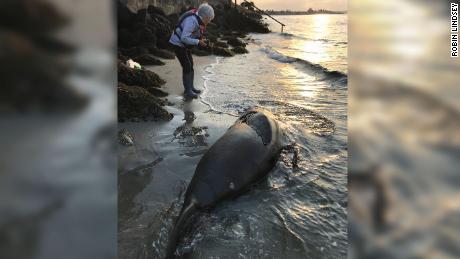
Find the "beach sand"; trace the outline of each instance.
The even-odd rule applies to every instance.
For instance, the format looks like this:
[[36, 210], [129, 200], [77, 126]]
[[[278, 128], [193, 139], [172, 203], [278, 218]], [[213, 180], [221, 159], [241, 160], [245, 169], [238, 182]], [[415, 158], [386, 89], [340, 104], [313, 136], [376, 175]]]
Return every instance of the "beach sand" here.
[[[118, 255], [122, 258], [126, 258], [143, 253], [149, 253], [152, 242], [156, 240], [165, 241], [160, 235], [167, 235], [170, 229], [157, 230], [169, 225], [163, 221], [169, 221], [177, 216], [182, 202], [181, 195], [185, 190], [194, 173], [195, 168], [201, 157], [205, 152], [228, 128], [235, 121], [236, 117], [212, 111], [201, 99], [196, 99], [190, 102], [184, 102], [180, 62], [176, 60], [163, 60], [167, 65], [147, 68], [155, 72], [167, 82], [163, 89], [169, 93], [167, 99], [170, 104], [165, 108], [175, 116], [170, 122], [133, 122], [119, 123], [119, 130], [124, 129], [128, 130], [134, 138], [134, 146], [119, 145], [118, 156], [119, 237], [118, 241], [119, 247]], [[205, 68], [217, 60], [213, 55], [206, 57], [194, 57], [195, 86], [204, 91], [204, 77], [206, 73]], [[185, 118], [185, 113], [192, 114], [196, 117], [192, 122], [186, 123]], [[163, 250], [163, 244], [154, 245], [156, 254]]]

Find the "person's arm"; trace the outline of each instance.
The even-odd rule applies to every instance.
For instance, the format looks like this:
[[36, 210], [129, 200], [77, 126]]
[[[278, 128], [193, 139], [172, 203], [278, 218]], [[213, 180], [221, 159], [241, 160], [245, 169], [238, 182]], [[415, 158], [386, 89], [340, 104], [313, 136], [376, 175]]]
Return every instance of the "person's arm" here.
[[199, 44], [199, 40], [197, 39], [192, 38], [192, 32], [194, 32], [199, 25], [198, 24], [194, 19], [193, 17], [188, 17], [184, 20], [183, 25], [183, 29], [180, 37], [182, 42], [188, 45], [195, 45], [195, 46]]

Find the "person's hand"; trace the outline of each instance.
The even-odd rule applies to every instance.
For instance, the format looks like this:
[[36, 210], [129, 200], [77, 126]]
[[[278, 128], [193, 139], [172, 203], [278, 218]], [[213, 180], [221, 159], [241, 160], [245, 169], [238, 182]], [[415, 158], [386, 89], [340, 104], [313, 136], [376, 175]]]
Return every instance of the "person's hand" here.
[[206, 47], [207, 45], [204, 39], [200, 39], [199, 41], [199, 45], [203, 47]]

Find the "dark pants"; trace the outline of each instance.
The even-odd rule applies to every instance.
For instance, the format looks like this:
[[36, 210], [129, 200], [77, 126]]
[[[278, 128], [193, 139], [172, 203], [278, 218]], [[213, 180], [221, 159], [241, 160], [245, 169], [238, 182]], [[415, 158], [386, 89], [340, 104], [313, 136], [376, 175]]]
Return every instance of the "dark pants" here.
[[183, 83], [186, 96], [187, 95], [194, 95], [193, 91], [191, 90], [195, 89], [193, 84], [194, 80], [194, 76], [193, 61], [192, 55], [190, 49], [180, 47], [173, 45], [175, 53], [182, 67], [183, 73], [182, 72]]
[[185, 74], [190, 72], [194, 72], [193, 67], [193, 60], [192, 55], [190, 49], [184, 48], [174, 45], [173, 45], [176, 56], [178, 59], [183, 69], [183, 73]]

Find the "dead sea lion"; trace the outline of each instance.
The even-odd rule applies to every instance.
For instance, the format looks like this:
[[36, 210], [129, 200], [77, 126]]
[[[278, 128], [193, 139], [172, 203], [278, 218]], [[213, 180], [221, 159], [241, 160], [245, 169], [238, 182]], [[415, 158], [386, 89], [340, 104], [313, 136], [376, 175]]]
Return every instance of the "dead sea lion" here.
[[272, 114], [259, 108], [252, 108], [242, 115], [227, 131], [203, 156], [197, 165], [195, 173], [187, 189], [183, 206], [169, 240], [165, 258], [174, 258], [178, 241], [199, 211], [210, 209], [223, 200], [234, 198], [248, 190], [253, 185], [264, 179], [274, 166], [285, 143], [284, 135], [278, 123]]

